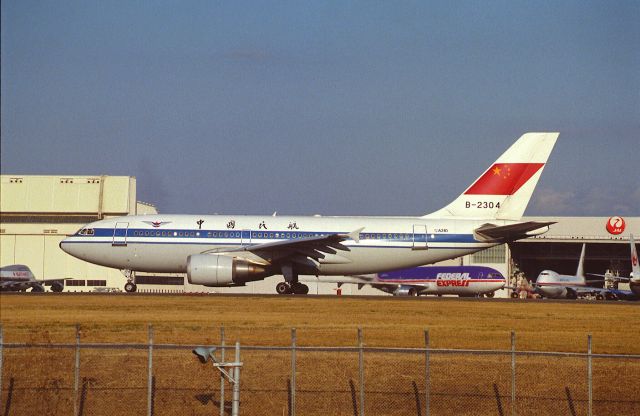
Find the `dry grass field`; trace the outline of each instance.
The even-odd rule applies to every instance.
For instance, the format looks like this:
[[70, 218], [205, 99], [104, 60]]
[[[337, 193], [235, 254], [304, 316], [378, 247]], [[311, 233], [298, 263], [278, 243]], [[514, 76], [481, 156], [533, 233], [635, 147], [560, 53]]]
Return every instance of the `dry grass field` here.
[[0, 295], [0, 315], [6, 342], [73, 342], [75, 338], [75, 324], [81, 324], [83, 340], [87, 342], [147, 342], [147, 324], [153, 324], [156, 343], [193, 343], [219, 340], [219, 327], [224, 325], [228, 340], [238, 340], [245, 345], [290, 345], [290, 328], [297, 327], [299, 345], [356, 346], [357, 327], [362, 327], [366, 346], [411, 347], [424, 347], [424, 329], [429, 329], [432, 348], [510, 349], [510, 330], [517, 331], [517, 350], [585, 352], [587, 334], [592, 334], [594, 353], [640, 354], [640, 305], [631, 303], [599, 302], [496, 301], [423, 298], [409, 299], [385, 297], [376, 299], [355, 297], [277, 297], [201, 295], [191, 296], [43, 294], [45, 295]]
[[[290, 346], [292, 326], [297, 329], [298, 346], [357, 346], [357, 328], [362, 327], [366, 347], [424, 347], [424, 329], [430, 329], [431, 348], [480, 349], [510, 349], [510, 330], [517, 331], [517, 351], [547, 351], [586, 352], [587, 335], [592, 333], [594, 353], [640, 354], [640, 305], [605, 302], [569, 302], [436, 299], [437, 298], [285, 297], [198, 295], [191, 296], [43, 294], [39, 295], [0, 295], [0, 315], [5, 343], [75, 343], [75, 326], [80, 323], [82, 343], [147, 343], [148, 324], [154, 325], [154, 344], [213, 345], [220, 341], [220, 326], [224, 326], [227, 344], [237, 340], [244, 346]], [[34, 414], [73, 414], [74, 400], [79, 407], [78, 415], [147, 414], [147, 348], [125, 350], [82, 348], [80, 364], [81, 383], [79, 397], [74, 394], [74, 349], [37, 348], [5, 348], [0, 413], [7, 415]], [[460, 415], [509, 414], [511, 410], [511, 354], [433, 354], [430, 360], [430, 406], [432, 415]], [[520, 415], [587, 414], [586, 357], [517, 355], [515, 411]], [[358, 415], [360, 406], [358, 352], [310, 351], [298, 350], [296, 370], [296, 415]], [[220, 391], [209, 366], [201, 366], [187, 348], [168, 350], [156, 349], [153, 355], [153, 386], [152, 403], [154, 415], [216, 415]], [[364, 357], [366, 415], [424, 415], [425, 375], [424, 352], [404, 353], [366, 351]], [[291, 415], [291, 350], [260, 350], [245, 348], [242, 353], [241, 413], [247, 415]], [[594, 415], [631, 415], [640, 413], [640, 403], [632, 387], [640, 376], [640, 359], [593, 358]]]

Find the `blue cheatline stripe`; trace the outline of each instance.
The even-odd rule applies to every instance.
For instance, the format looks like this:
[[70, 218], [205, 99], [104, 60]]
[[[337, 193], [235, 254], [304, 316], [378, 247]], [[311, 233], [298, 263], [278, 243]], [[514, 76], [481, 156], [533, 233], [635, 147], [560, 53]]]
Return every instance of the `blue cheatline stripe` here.
[[[214, 230], [182, 229], [129, 229], [117, 228], [115, 232], [115, 237], [128, 238], [142, 237], [149, 238], [190, 238], [209, 239], [213, 238], [220, 239], [226, 238], [231, 239], [262, 240], [307, 238], [333, 234], [347, 234], [343, 232], [320, 232], [282, 231]], [[472, 234], [423, 234], [401, 233], [361, 233], [360, 241], [366, 244], [366, 240], [377, 240], [403, 242], [453, 243], [477, 243]], [[98, 228], [94, 230], [94, 237], [114, 237], [114, 228]]]
[[[205, 247], [206, 246], [224, 246], [247, 247], [257, 246], [262, 243], [241, 244], [238, 242], [230, 242], [226, 243], [212, 242], [199, 242], [177, 241], [138, 241], [127, 239], [126, 244], [131, 245], [197, 245]], [[349, 249], [371, 248], [384, 249], [410, 249], [414, 247], [411, 245], [395, 245], [391, 246], [373, 245], [360, 245], [351, 246], [350, 244]], [[439, 246], [433, 247], [429, 246], [428, 250], [479, 250], [485, 247], [453, 246]], [[113, 240], [103, 241], [64, 241], [64, 244], [103, 244], [111, 246], [113, 242]]]

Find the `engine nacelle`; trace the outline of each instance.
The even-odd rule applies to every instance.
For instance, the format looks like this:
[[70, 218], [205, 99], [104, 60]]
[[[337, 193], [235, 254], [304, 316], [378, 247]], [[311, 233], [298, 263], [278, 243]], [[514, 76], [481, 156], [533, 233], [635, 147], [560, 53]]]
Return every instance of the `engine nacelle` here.
[[268, 275], [264, 266], [250, 262], [244, 259], [235, 258], [227, 255], [205, 254], [190, 255], [187, 260], [187, 276], [189, 283], [211, 287], [218, 287], [242, 285], [249, 281], [262, 279]]
[[398, 286], [393, 292], [393, 296], [414, 296], [418, 293], [417, 292], [416, 288], [411, 286], [406, 286], [400, 285], [402, 286]]

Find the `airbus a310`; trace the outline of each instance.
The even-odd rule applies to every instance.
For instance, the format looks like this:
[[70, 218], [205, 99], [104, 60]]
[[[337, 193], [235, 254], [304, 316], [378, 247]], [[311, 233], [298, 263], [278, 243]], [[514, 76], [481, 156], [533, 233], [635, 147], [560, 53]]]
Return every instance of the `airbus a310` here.
[[159, 215], [129, 216], [106, 219], [88, 224], [75, 234], [64, 239], [59, 245], [65, 252], [89, 262], [122, 270], [127, 278], [126, 291], [136, 291], [134, 271], [165, 273], [186, 273], [189, 283], [207, 286], [238, 286], [281, 273], [285, 279], [276, 286], [277, 293], [307, 294], [309, 288], [298, 280], [298, 275], [330, 276], [361, 275], [414, 267], [470, 254], [503, 243], [544, 233], [553, 222], [521, 221], [522, 216], [558, 137], [558, 133], [525, 133], [452, 203], [431, 214], [415, 217], [364, 217], [205, 215]]

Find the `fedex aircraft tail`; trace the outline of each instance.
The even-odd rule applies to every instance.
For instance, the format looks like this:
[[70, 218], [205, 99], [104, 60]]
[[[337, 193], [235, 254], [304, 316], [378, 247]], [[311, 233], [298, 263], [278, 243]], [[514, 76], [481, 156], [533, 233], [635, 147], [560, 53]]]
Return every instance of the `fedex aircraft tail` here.
[[557, 132], [542, 132], [540, 133], [525, 133], [505, 152], [461, 195], [455, 200], [444, 208], [424, 217], [454, 217], [474, 219], [487, 219], [520, 220], [535, 188], [550, 154], [559, 135]]

